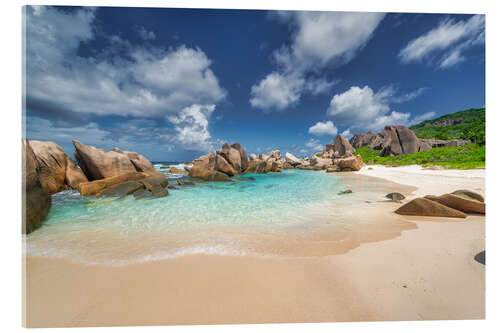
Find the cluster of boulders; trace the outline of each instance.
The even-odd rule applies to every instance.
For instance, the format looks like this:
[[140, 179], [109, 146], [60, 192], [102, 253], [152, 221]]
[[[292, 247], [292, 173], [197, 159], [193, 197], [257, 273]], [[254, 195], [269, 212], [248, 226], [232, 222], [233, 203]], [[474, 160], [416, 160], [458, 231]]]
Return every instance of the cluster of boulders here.
[[165, 175], [155, 170], [150, 161], [143, 156], [135, 152], [124, 151], [115, 148], [108, 152], [91, 146], [85, 145], [78, 141], [72, 141], [75, 148], [74, 154], [79, 166], [79, 168], [58, 144], [52, 142], [48, 142], [32, 140], [23, 140], [23, 185], [24, 191], [23, 206], [23, 232], [29, 233], [37, 227], [45, 217], [50, 206], [50, 195], [66, 189], [77, 189], [81, 195], [112, 196], [122, 196], [133, 194], [136, 198], [155, 197], [162, 197], [168, 194], [168, 182]]
[[355, 134], [350, 140], [350, 144], [355, 148], [360, 148], [366, 146], [370, 147], [372, 149], [381, 150], [379, 156], [390, 156], [415, 153], [421, 151], [427, 151], [435, 147], [449, 146], [454, 147], [463, 146], [471, 142], [470, 141], [457, 139], [451, 140], [419, 139], [412, 130], [404, 126], [387, 126], [380, 133], [368, 132], [365, 134]]
[[439, 196], [427, 195], [423, 197], [416, 198], [398, 208], [395, 212], [400, 215], [421, 216], [451, 217], [460, 218], [465, 218], [469, 213], [480, 214], [485, 214], [485, 206], [484, 199], [480, 194], [467, 190], [457, 190], [457, 191]]
[[279, 150], [273, 150], [268, 154], [262, 153], [258, 155], [252, 153], [247, 156], [243, 147], [238, 142], [231, 145], [226, 143], [222, 145], [221, 149], [200, 157], [191, 162], [192, 166], [184, 167], [188, 172], [189, 177], [210, 181], [231, 181], [231, 177], [239, 174], [250, 173], [257, 173], [280, 172], [281, 170], [295, 168], [309, 170], [326, 170], [327, 172], [342, 171], [359, 171], [363, 165], [362, 156], [353, 156], [355, 150], [350, 144], [342, 135], [338, 135], [335, 139], [333, 144], [327, 144], [325, 149], [322, 153], [314, 154], [310, 157], [304, 158], [298, 158], [289, 152], [285, 153], [284, 158]]

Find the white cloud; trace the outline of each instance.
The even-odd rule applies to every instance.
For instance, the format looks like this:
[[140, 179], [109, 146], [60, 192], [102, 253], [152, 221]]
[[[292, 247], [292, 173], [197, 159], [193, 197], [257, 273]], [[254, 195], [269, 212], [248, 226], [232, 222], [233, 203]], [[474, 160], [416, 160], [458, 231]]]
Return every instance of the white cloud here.
[[408, 123], [409, 126], [417, 124], [423, 122], [423, 121], [435, 118], [437, 115], [435, 112], [431, 111], [415, 117]]
[[266, 110], [273, 108], [278, 110], [282, 110], [295, 103], [300, 99], [300, 90], [303, 84], [303, 79], [290, 75], [284, 75], [274, 72], [270, 74], [257, 85], [252, 86], [251, 91], [251, 97], [250, 102], [252, 106]]
[[349, 128], [347, 129], [341, 133], [343, 137], [344, 136], [346, 139], [350, 139], [353, 135], [350, 130]]
[[328, 135], [333, 136], [337, 135], [338, 131], [333, 122], [332, 121], [329, 121], [325, 122], [317, 122], [316, 124], [309, 128], [309, 134], [311, 134], [317, 136], [321, 136]]
[[[275, 109], [282, 110], [297, 103], [303, 93], [320, 94], [328, 91], [335, 82], [322, 77], [316, 77], [319, 72], [328, 66], [334, 67], [342, 65], [351, 60], [359, 50], [363, 48], [384, 16], [386, 14], [380, 13], [323, 12], [312, 12], [299, 11], [295, 12], [277, 12], [277, 16], [281, 22], [289, 24], [292, 28], [292, 42], [290, 46], [285, 45], [272, 53], [279, 69], [267, 76], [260, 82], [252, 87], [250, 101], [252, 106], [267, 110]], [[278, 93], [283, 91], [288, 98], [281, 98], [277, 101], [269, 97], [270, 93], [264, 88], [270, 78], [279, 75], [282, 79], [273, 81], [272, 91]], [[292, 79], [292, 83], [287, 79]]]
[[342, 93], [334, 95], [326, 114], [331, 117], [337, 123], [348, 128], [353, 131], [378, 131], [387, 125], [409, 125], [410, 113], [404, 113], [391, 110], [390, 103], [401, 103], [417, 97], [421, 94], [423, 90], [419, 89], [401, 96], [398, 96], [395, 89], [391, 86], [384, 87], [376, 93], [368, 86], [361, 88], [353, 85], [350, 89]]
[[207, 151], [214, 150], [216, 145], [220, 142], [213, 140], [209, 131], [209, 119], [215, 109], [215, 105], [199, 105], [195, 104], [188, 107], [184, 108], [180, 113], [174, 116], [169, 116], [168, 120], [174, 124], [174, 128], [177, 134], [175, 140], [180, 143], [186, 150]]
[[309, 151], [314, 152], [321, 151], [323, 150], [323, 146], [319, 141], [319, 140], [311, 138], [305, 144], [305, 146], [309, 148]]
[[145, 40], [154, 40], [156, 39], [156, 35], [153, 31], [149, 31], [144, 28], [146, 27], [141, 26], [137, 28], [137, 32], [142, 39]]
[[[26, 9], [27, 44], [26, 49], [27, 58], [26, 91], [27, 109], [40, 116], [53, 120], [76, 120], [80, 122], [90, 116], [123, 116], [137, 118], [157, 119], [160, 123], [164, 119], [180, 119], [186, 110], [196, 105], [212, 105], [224, 100], [227, 93], [219, 84], [218, 79], [211, 69], [211, 61], [200, 48], [195, 49], [184, 46], [166, 49], [133, 45], [128, 41], [116, 36], [101, 35], [108, 44], [93, 57], [79, 57], [78, 50], [80, 43], [94, 39], [93, 22], [95, 18], [95, 10], [88, 8], [65, 11], [52, 7], [28, 7]], [[183, 122], [176, 125], [178, 138], [190, 131], [192, 124]], [[194, 137], [200, 140], [200, 146], [207, 145], [203, 138], [208, 134], [203, 131]], [[149, 40], [154, 37], [154, 32], [149, 31], [141, 30]], [[185, 123], [187, 127], [184, 133], [180, 129]]]
[[312, 68], [319, 68], [323, 67], [332, 61], [337, 60], [339, 65], [351, 60], [359, 49], [362, 48], [371, 37], [373, 32], [386, 14], [380, 13], [340, 12], [328, 12], [296, 11], [298, 12], [287, 13], [289, 22], [295, 27], [292, 45], [290, 47], [288, 60], [282, 62], [282, 64], [288, 66], [291, 70], [290, 64], [295, 68], [299, 68], [306, 71]]
[[439, 56], [439, 66], [442, 68], [450, 67], [459, 63], [465, 59], [462, 52], [474, 45], [484, 42], [484, 35], [485, 19], [484, 15], [475, 15], [467, 20], [462, 20], [458, 21], [451, 19], [446, 19], [440, 22], [438, 26], [419, 37], [411, 41], [400, 51], [399, 56], [403, 63], [407, 63], [421, 60], [439, 52], [445, 51], [449, 48], [452, 48], [443, 56]]

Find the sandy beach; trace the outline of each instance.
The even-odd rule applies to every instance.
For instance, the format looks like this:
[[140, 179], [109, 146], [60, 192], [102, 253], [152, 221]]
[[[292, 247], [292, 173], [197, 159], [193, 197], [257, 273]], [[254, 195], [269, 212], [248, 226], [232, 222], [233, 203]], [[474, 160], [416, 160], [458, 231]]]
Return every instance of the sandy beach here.
[[[190, 255], [178, 258], [117, 267], [101, 265], [85, 265], [62, 259], [42, 257], [26, 257], [26, 300], [25, 327], [158, 325], [173, 324], [273, 323], [294, 322], [465, 319], [484, 319], [485, 286], [484, 282], [485, 266], [474, 260], [474, 256], [484, 249], [484, 216], [469, 216], [465, 219], [427, 218], [404, 218], [393, 213], [398, 203], [366, 203], [360, 210], [371, 208], [376, 214], [375, 220], [384, 219], [378, 226], [375, 222], [372, 231], [402, 220], [416, 227], [398, 229], [394, 232], [379, 232], [386, 237], [369, 237], [360, 230], [358, 244], [336, 255], [261, 258], [241, 256]], [[463, 188], [485, 194], [485, 170], [423, 170], [418, 166], [387, 168], [379, 166], [366, 167], [345, 177], [372, 176], [403, 185], [414, 187], [408, 198], [428, 194], [440, 194]]]

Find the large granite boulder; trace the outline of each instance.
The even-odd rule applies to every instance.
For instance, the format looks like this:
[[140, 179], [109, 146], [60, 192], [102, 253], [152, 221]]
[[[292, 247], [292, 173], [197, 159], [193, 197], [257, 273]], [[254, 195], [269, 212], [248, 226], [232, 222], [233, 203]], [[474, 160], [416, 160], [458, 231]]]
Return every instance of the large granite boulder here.
[[23, 163], [22, 174], [22, 233], [29, 233], [39, 227], [46, 216], [50, 207], [51, 201], [51, 197], [44, 189], [40, 180], [39, 173], [40, 169], [29, 141], [23, 139], [22, 146]]
[[296, 166], [303, 163], [302, 162], [299, 158], [296, 157], [292, 154], [288, 152], [285, 153], [285, 158], [286, 162], [293, 166]]
[[119, 176], [119, 175], [137, 172], [135, 167], [127, 156], [122, 152], [113, 151], [106, 152], [102, 149], [99, 149], [89, 145], [85, 145], [79, 141], [73, 139], [73, 144], [75, 148], [74, 155], [80, 167], [89, 181], [99, 180], [105, 178]]
[[249, 159], [250, 161], [258, 159], [258, 156], [255, 154], [253, 153], [249, 155]]
[[202, 166], [198, 166], [196, 165], [189, 169], [189, 177], [194, 178], [195, 178], [207, 181], [231, 181], [230, 177], [226, 174], [222, 172], [211, 169], [208, 169]]
[[37, 163], [39, 167], [39, 172], [40, 180], [46, 192], [50, 195], [61, 191], [67, 188], [77, 189], [79, 183], [86, 182], [88, 181], [86, 177], [59, 145], [53, 142], [32, 140], [30, 144], [35, 155]]
[[66, 156], [66, 167], [65, 180], [65, 184], [72, 189], [78, 189], [79, 184], [81, 183], [88, 182], [87, 178], [80, 168], [77, 167], [73, 161], [68, 157], [70, 156]]
[[192, 161], [193, 167], [184, 167], [189, 173], [189, 177], [193, 178], [197, 178], [205, 180], [226, 181], [230, 180], [230, 177], [243, 172], [248, 169], [250, 162], [246, 153], [242, 146], [238, 142], [231, 145], [224, 143], [221, 149], [217, 151], [200, 157]]
[[347, 139], [345, 139], [343, 135], [340, 134], [335, 137], [333, 145], [333, 149], [336, 157], [348, 157], [352, 156], [355, 151], [355, 150], [351, 145]]
[[133, 171], [128, 173], [124, 173], [114, 176], [79, 184], [78, 189], [82, 196], [95, 195], [100, 192], [106, 189], [123, 183], [133, 181], [137, 181], [146, 178], [148, 175], [145, 173]]
[[408, 128], [404, 126], [386, 126], [380, 134], [383, 138], [384, 141], [382, 145], [383, 147], [382, 151], [380, 152], [380, 156], [391, 156], [403, 154], [408, 154], [415, 153], [422, 150], [429, 150], [428, 144], [421, 147], [421, 140], [417, 137], [413, 131]]
[[271, 169], [272, 165], [269, 166], [269, 163], [265, 161], [261, 160], [257, 159], [259, 160], [253, 160], [249, 162], [249, 165], [246, 171], [246, 173], [266, 173]]
[[314, 167], [319, 168], [323, 168], [325, 169], [332, 166], [333, 164], [333, 160], [329, 158], [324, 158], [313, 155], [310, 159], [310, 164], [314, 169]]
[[53, 142], [43, 141], [31, 140], [30, 145], [32, 149], [39, 167], [39, 172], [38, 172], [42, 185], [48, 194], [53, 194], [64, 190], [65, 186], [65, 182], [67, 162], [67, 156], [63, 149], [60, 146]]
[[457, 190], [451, 193], [452, 194], [475, 200], [482, 202], [484, 202], [484, 197], [481, 195], [475, 192], [469, 190], [463, 189], [459, 190]]
[[151, 162], [141, 155], [135, 152], [123, 151], [117, 148], [115, 148], [107, 152], [89, 145], [85, 145], [74, 139], [73, 144], [75, 148], [74, 154], [81, 169], [89, 181], [97, 180], [135, 172], [143, 172], [152, 175], [159, 173], [154, 168]]
[[[233, 147], [226, 143], [224, 143], [221, 150], [217, 151], [217, 155], [219, 155], [223, 157], [232, 167], [236, 173], [238, 173], [242, 171], [242, 159], [239, 150]], [[229, 175], [232, 176], [233, 174]]]
[[[215, 170], [218, 171], [222, 172], [228, 175], [229, 176], [233, 176], [238, 173], [240, 171], [236, 171], [230, 163], [220, 154], [216, 154], [215, 157]], [[241, 167], [240, 165], [240, 161], [238, 161], [238, 166]]]
[[362, 168], [363, 164], [363, 161], [361, 156], [359, 155], [358, 155], [350, 157], [337, 159], [334, 160], [335, 164], [339, 169], [341, 171], [358, 171]]
[[396, 213], [401, 215], [420, 216], [451, 217], [456, 218], [465, 218], [466, 214], [461, 211], [451, 208], [440, 203], [426, 198], [416, 198], [398, 208], [395, 212]]
[[357, 134], [356, 134], [350, 139], [350, 143], [352, 146], [352, 147], [356, 149], [359, 148], [363, 147], [363, 141], [364, 135], [359, 133]]
[[427, 195], [425, 198], [439, 203], [451, 208], [461, 211], [465, 213], [470, 213], [485, 214], [485, 203], [483, 202], [472, 199], [468, 199], [458, 195], [452, 194], [444, 194], [440, 196]]
[[123, 151], [118, 148], [114, 148], [110, 151], [114, 151], [120, 153], [125, 154], [138, 172], [142, 172], [153, 173], [156, 171], [154, 167], [151, 162], [142, 155], [137, 153], [138, 152]]
[[249, 159], [246, 153], [246, 152], [240, 143], [234, 143], [230, 146], [239, 151], [239, 153], [241, 158], [241, 172], [245, 171], [248, 166], [248, 163]]

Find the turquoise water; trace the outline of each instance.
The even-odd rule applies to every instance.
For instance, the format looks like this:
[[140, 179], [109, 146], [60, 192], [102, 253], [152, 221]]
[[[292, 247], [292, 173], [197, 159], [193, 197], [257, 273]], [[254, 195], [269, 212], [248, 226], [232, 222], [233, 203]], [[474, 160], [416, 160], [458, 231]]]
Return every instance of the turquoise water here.
[[[341, 177], [334, 174], [293, 169], [264, 175], [246, 175], [234, 178], [234, 182], [226, 183], [197, 182], [196, 186], [185, 186], [170, 190], [168, 197], [136, 200], [131, 196], [120, 198], [81, 197], [76, 191], [63, 191], [52, 196], [52, 206], [45, 224], [26, 238], [26, 250], [29, 255], [45, 255], [69, 258], [87, 263], [106, 263], [118, 265], [199, 253], [231, 255], [250, 254], [268, 254], [274, 250], [258, 245], [285, 235], [303, 236], [310, 232], [317, 232], [328, 221], [334, 220], [341, 227], [345, 222], [342, 218], [348, 216], [345, 205], [351, 205], [361, 198], [354, 196], [339, 196], [338, 191], [351, 187]], [[175, 174], [169, 182], [175, 184]], [[374, 192], [370, 187], [365, 194]]]

